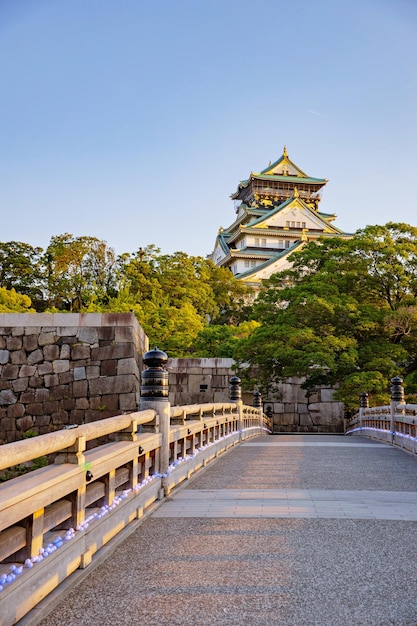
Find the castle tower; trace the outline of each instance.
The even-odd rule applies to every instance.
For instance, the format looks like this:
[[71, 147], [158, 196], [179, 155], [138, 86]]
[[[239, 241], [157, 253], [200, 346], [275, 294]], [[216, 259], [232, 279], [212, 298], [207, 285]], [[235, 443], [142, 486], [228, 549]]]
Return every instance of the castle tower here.
[[308, 241], [322, 237], [351, 237], [331, 224], [337, 215], [319, 212], [320, 193], [328, 180], [310, 177], [289, 159], [285, 146], [282, 156], [259, 173], [251, 172], [248, 179], [240, 182], [236, 192], [230, 196], [235, 202], [236, 219], [228, 228], [219, 230], [211, 258], [216, 265], [228, 267], [238, 279], [256, 287], [265, 279], [277, 272], [285, 270], [291, 266], [288, 256]]

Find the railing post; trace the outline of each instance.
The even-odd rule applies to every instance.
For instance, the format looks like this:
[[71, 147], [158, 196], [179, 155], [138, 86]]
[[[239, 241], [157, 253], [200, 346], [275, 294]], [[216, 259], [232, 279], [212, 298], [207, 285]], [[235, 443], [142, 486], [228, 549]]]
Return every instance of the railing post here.
[[159, 464], [159, 471], [163, 476], [167, 474], [169, 463], [170, 406], [169, 397], [169, 379], [168, 372], [165, 367], [168, 360], [167, 354], [156, 347], [144, 355], [143, 360], [147, 368], [142, 372], [141, 379], [140, 397], [139, 410], [152, 409], [157, 413], [155, 431], [161, 433], [161, 444]]
[[254, 391], [254, 393], [253, 406], [258, 409], [259, 417], [259, 423], [261, 429], [263, 425], [263, 413], [262, 400], [262, 396], [260, 392], [258, 391]]
[[236, 376], [230, 377], [229, 396], [230, 401], [236, 403], [238, 412], [238, 430], [240, 434], [240, 440], [242, 437], [243, 425], [243, 405], [241, 397], [241, 379]]
[[359, 417], [359, 421], [360, 431], [362, 431], [364, 413], [366, 408], [369, 408], [369, 394], [366, 392], [362, 392], [360, 395], [360, 402]]
[[398, 404], [404, 403], [404, 396], [403, 379], [397, 376], [391, 379], [392, 386], [391, 387], [391, 401], [390, 405], [391, 421], [390, 427], [391, 435], [391, 442], [394, 443], [395, 435], [395, 419], [396, 411]]

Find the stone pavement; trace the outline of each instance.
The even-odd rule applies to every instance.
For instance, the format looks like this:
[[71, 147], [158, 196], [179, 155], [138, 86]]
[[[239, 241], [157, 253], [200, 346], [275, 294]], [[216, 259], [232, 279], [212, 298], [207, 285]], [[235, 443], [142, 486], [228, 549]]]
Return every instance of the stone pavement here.
[[417, 625], [416, 583], [417, 459], [400, 450], [357, 437], [314, 435], [280, 435], [250, 440], [222, 456], [171, 496], [101, 563], [91, 569], [79, 585], [69, 590], [47, 617], [38, 623], [42, 626], [218, 625], [348, 626], [361, 625]]

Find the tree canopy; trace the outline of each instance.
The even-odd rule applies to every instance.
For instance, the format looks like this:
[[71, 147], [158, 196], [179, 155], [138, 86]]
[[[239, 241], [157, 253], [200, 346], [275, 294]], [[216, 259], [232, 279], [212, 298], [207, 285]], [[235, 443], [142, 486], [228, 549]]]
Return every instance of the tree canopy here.
[[255, 377], [261, 381], [264, 389], [270, 389], [273, 384], [292, 376], [305, 377], [304, 387], [311, 392], [320, 384], [338, 385], [337, 395], [348, 408], [357, 406], [359, 392], [367, 391], [375, 403], [388, 401], [389, 378], [399, 374], [407, 377], [408, 391], [414, 393], [417, 388], [417, 228], [402, 224], [389, 223], [385, 226], [368, 226], [347, 240], [332, 238], [309, 243], [299, 252], [291, 257], [293, 264], [291, 270], [276, 274], [264, 283], [251, 313], [260, 324], [247, 339], [240, 342], [235, 354], [242, 367], [242, 374], [248, 379]]
[[118, 256], [106, 242], [90, 236], [76, 237], [68, 233], [52, 237], [46, 251], [20, 242], [0, 243], [0, 286], [7, 291], [7, 311], [29, 310], [33, 301], [33, 311], [106, 312], [133, 311], [152, 343], [160, 345], [173, 356], [186, 356], [195, 354], [200, 344], [196, 338], [211, 324], [227, 324], [238, 325], [247, 315], [249, 290], [233, 276], [229, 270], [215, 266], [211, 261], [202, 257], [189, 256], [183, 252], [176, 252], [170, 255], [163, 254], [152, 244], [133, 253], [124, 253]]

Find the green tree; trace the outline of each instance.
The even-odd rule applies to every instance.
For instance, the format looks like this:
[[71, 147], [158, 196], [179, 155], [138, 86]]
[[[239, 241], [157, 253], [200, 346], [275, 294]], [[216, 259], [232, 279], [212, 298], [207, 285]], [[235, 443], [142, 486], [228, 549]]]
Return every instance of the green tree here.
[[109, 298], [117, 295], [117, 286], [115, 282], [115, 270], [116, 258], [113, 249], [108, 247], [106, 243], [94, 237], [83, 236], [79, 237], [67, 233], [52, 237], [44, 256], [44, 262], [46, 269], [49, 305], [60, 310], [79, 311], [86, 309], [94, 310], [109, 301]]
[[236, 280], [230, 271], [215, 266], [212, 261], [201, 257], [190, 256], [183, 252], [176, 252], [170, 255], [164, 255], [154, 246], [148, 246], [132, 254], [124, 254], [119, 257], [119, 280], [123, 297], [112, 298], [107, 307], [123, 307], [123, 310], [133, 310], [151, 341], [169, 351], [171, 356], [186, 356], [196, 353], [196, 339], [206, 327], [220, 319], [226, 320], [230, 323], [237, 322], [242, 315], [241, 311], [247, 304], [248, 289]]
[[[396, 374], [409, 375], [417, 369], [417, 229], [404, 224], [389, 223], [385, 226], [370, 226], [358, 232], [351, 240], [325, 239], [310, 243], [292, 257], [293, 269], [275, 275], [265, 282], [258, 298], [254, 305], [252, 314], [262, 325], [240, 343], [235, 354], [241, 363], [250, 362], [253, 368], [245, 376], [259, 377], [264, 389], [270, 389], [275, 383], [291, 376], [305, 377], [304, 387], [312, 392], [320, 384], [339, 385], [338, 396], [349, 407], [357, 406], [359, 392], [366, 391], [380, 400], [388, 390], [390, 378]], [[354, 387], [361, 384], [368, 388]]]
[[17, 293], [14, 289], [9, 290], [3, 287], [0, 287], [0, 313], [22, 313], [35, 312], [35, 309], [31, 308], [31, 302], [30, 298], [26, 295]]
[[15, 289], [17, 293], [27, 295], [33, 302], [38, 310], [42, 310], [44, 303], [45, 287], [43, 271], [41, 260], [43, 251], [41, 247], [32, 247], [31, 245], [21, 242], [11, 241], [9, 242], [0, 242], [0, 286], [8, 290]]

